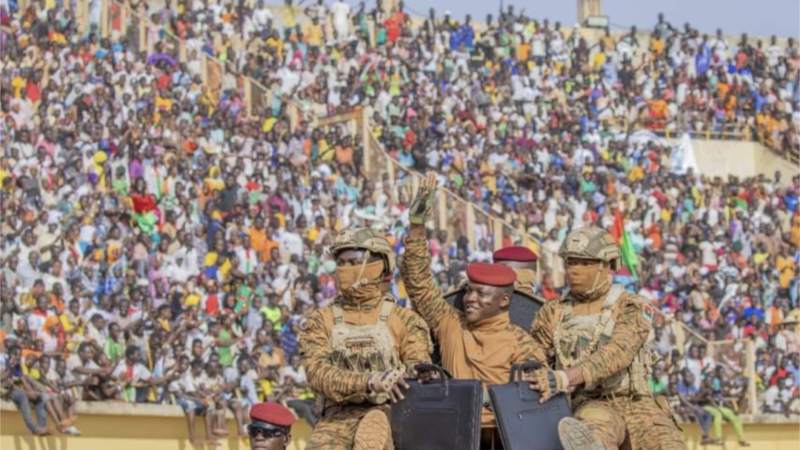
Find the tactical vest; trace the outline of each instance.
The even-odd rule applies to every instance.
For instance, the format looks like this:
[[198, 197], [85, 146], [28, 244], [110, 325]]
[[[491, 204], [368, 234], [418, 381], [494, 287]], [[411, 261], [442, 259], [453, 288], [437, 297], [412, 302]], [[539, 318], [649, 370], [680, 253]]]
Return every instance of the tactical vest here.
[[[334, 325], [331, 331], [331, 363], [340, 369], [365, 373], [384, 372], [400, 366], [401, 361], [396, 349], [393, 337], [387, 324], [394, 303], [389, 301], [383, 301], [378, 322], [372, 325], [357, 325], [347, 324], [344, 320], [343, 311], [339, 305], [335, 303], [332, 307]], [[364, 395], [350, 399], [349, 403], [362, 403], [366, 401], [376, 404], [386, 403], [389, 399], [388, 395]]]
[[[572, 301], [564, 301], [561, 318], [554, 331], [554, 344], [556, 352], [556, 369], [561, 370], [573, 367], [597, 351], [609, 342], [615, 326], [613, 315], [619, 300], [624, 292], [624, 287], [614, 284], [609, 291], [599, 314], [576, 316], [572, 314]], [[574, 397], [612, 396], [616, 394], [643, 395], [651, 395], [647, 378], [654, 361], [651, 354], [654, 337], [652, 328], [645, 344], [640, 348], [629, 367], [610, 377], [601, 381], [591, 391], [579, 390]]]

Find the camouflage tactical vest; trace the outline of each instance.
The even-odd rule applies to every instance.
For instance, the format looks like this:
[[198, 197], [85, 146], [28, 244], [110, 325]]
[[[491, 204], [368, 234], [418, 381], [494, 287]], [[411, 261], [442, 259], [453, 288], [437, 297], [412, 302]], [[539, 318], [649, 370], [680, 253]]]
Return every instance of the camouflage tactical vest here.
[[[385, 300], [382, 304], [379, 320], [375, 325], [353, 325], [345, 323], [341, 307], [337, 303], [332, 306], [334, 325], [331, 331], [331, 362], [339, 368], [345, 370], [367, 373], [381, 372], [397, 368], [402, 365], [387, 323], [394, 303]], [[361, 403], [367, 401], [377, 404], [382, 404], [390, 400], [387, 395], [373, 396], [366, 396], [349, 399], [350, 403]]]
[[[576, 316], [572, 314], [572, 301], [565, 301], [561, 318], [554, 332], [554, 339], [557, 369], [562, 370], [573, 367], [597, 351], [609, 342], [615, 326], [614, 311], [624, 291], [623, 286], [613, 285], [609, 291], [599, 314]], [[651, 395], [647, 378], [652, 363], [651, 350], [654, 335], [651, 329], [646, 342], [639, 351], [628, 368], [602, 381], [591, 391], [580, 390], [573, 397], [576, 402], [583, 396], [610, 396], [621, 393], [627, 393], [631, 395]]]

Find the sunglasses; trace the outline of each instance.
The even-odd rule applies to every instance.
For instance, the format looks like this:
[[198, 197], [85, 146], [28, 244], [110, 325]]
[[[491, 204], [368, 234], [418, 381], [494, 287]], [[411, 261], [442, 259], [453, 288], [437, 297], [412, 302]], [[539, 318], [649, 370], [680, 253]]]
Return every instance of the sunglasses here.
[[250, 438], [254, 439], [260, 435], [261, 436], [266, 439], [277, 438], [284, 437], [288, 435], [287, 431], [281, 428], [266, 428], [250, 426], [248, 428], [248, 433]]

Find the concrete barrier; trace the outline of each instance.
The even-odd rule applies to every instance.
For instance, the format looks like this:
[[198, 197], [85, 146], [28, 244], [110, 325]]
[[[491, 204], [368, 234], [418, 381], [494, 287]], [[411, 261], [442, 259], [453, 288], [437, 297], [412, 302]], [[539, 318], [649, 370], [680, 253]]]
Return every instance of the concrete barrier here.
[[781, 171], [784, 183], [790, 182], [791, 177], [800, 172], [799, 168], [758, 142], [748, 141], [709, 140], [693, 139], [692, 144], [699, 172], [711, 176], [719, 176], [726, 180], [729, 174], [739, 177], [750, 177], [763, 174], [771, 178], [776, 171]]
[[[99, 403], [81, 402], [76, 405], [79, 420], [76, 425], [83, 434], [78, 437], [56, 434], [46, 437], [35, 437], [30, 434], [14, 404], [3, 400], [0, 404], [0, 449], [5, 450], [188, 450], [198, 449], [235, 450], [246, 450], [250, 448], [248, 440], [238, 438], [233, 420], [228, 421], [229, 437], [220, 439], [220, 446], [193, 446], [188, 439], [187, 423], [181, 408], [176, 405], [153, 405], [116, 402], [105, 402]], [[293, 441], [288, 448], [292, 450], [303, 450], [311, 431], [310, 425], [300, 420], [293, 428]], [[203, 439], [205, 431], [202, 417], [196, 419], [197, 438]], [[51, 430], [55, 430], [52, 421], [48, 419]]]

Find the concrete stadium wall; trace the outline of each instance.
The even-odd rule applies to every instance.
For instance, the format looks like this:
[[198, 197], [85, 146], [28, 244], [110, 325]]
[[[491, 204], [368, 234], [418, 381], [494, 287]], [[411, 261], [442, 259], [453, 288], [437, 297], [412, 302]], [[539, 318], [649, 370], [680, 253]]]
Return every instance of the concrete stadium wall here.
[[[42, 438], [32, 436], [25, 425], [20, 414], [13, 403], [2, 401], [0, 405], [0, 449], [5, 450], [173, 450], [215, 449], [211, 446], [193, 446], [188, 439], [187, 423], [180, 407], [173, 405], [139, 405], [123, 403], [79, 403], [77, 410], [79, 419], [76, 425], [83, 434], [78, 437], [56, 434]], [[249, 440], [238, 438], [233, 420], [228, 420], [229, 437], [218, 440], [222, 444], [215, 450], [249, 450]], [[288, 450], [303, 450], [311, 431], [310, 425], [301, 420], [293, 428], [293, 440]], [[202, 418], [198, 418], [196, 431], [198, 439], [203, 439], [205, 431]], [[48, 419], [51, 430], [55, 430], [52, 421]]]
[[763, 174], [772, 177], [776, 171], [780, 171], [784, 182], [788, 182], [792, 176], [798, 174], [800, 169], [764, 146], [757, 142], [721, 140], [707, 140], [693, 139], [692, 144], [699, 172], [706, 175], [727, 178], [728, 174], [740, 177], [748, 177]]
[[[33, 437], [26, 428], [19, 413], [13, 404], [3, 401], [0, 405], [0, 449], [10, 450], [190, 450], [203, 448], [202, 446], [194, 447], [188, 442], [186, 422], [179, 407], [163, 405], [136, 405], [121, 403], [81, 403], [78, 408], [79, 420], [77, 425], [84, 435], [77, 437], [55, 435], [44, 438]], [[797, 450], [800, 445], [800, 425], [796, 419], [787, 419], [781, 416], [761, 416], [753, 417], [743, 416], [746, 436], [752, 445], [751, 450]], [[293, 427], [293, 440], [289, 450], [303, 450], [312, 430], [307, 423], [300, 421]], [[683, 424], [688, 450], [700, 449], [700, 434], [698, 426], [691, 424]], [[231, 437], [223, 440], [217, 450], [249, 450], [249, 441]], [[725, 424], [724, 433], [726, 440], [723, 450], [734, 450], [738, 448], [733, 429]], [[198, 437], [202, 437], [205, 430], [198, 419]], [[233, 422], [229, 421], [228, 431], [234, 436], [235, 432]]]

